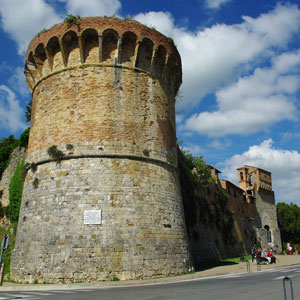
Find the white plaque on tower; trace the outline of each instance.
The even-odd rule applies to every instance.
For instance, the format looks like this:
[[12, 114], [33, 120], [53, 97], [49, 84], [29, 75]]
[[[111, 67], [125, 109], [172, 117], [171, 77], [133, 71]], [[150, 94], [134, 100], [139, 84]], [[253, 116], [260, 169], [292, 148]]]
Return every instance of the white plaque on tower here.
[[102, 218], [101, 214], [101, 210], [85, 210], [84, 213], [84, 224], [90, 225], [101, 224]]

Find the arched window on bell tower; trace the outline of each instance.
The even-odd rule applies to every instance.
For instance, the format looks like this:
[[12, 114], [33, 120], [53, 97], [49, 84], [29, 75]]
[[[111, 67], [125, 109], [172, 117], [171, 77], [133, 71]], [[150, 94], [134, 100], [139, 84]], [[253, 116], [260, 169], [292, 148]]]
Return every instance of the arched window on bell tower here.
[[253, 186], [253, 176], [251, 175], [250, 174], [249, 181], [250, 186]]
[[272, 234], [270, 230], [270, 227], [267, 225], [264, 226], [264, 227], [267, 231], [267, 241], [268, 243], [272, 243]]

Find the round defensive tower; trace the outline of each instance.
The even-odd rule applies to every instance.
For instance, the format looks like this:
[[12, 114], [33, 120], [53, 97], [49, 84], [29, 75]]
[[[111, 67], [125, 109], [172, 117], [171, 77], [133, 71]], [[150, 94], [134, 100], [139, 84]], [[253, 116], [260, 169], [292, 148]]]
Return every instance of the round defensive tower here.
[[180, 56], [171, 40], [158, 32], [131, 20], [101, 17], [81, 18], [79, 25], [59, 24], [35, 37], [31, 42], [26, 55], [25, 74], [33, 97], [31, 123], [27, 162], [27, 174], [25, 180], [15, 248], [12, 254], [11, 275], [15, 281], [64, 282], [106, 280], [115, 277], [122, 279], [132, 279], [188, 272], [192, 266], [188, 245], [177, 165], [175, 118], [175, 97], [182, 80]]

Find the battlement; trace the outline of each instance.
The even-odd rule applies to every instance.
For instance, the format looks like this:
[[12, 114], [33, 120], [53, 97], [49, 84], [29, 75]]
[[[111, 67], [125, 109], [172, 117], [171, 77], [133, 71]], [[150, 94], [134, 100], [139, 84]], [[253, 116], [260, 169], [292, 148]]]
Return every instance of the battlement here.
[[172, 39], [168, 38], [155, 30], [151, 29], [132, 20], [123, 20], [115, 18], [99, 17], [89, 17], [80, 19], [80, 25], [73, 24], [71, 27], [66, 22], [56, 25], [50, 29], [37, 35], [31, 42], [27, 50], [25, 68], [25, 74], [29, 88], [32, 92], [40, 81], [51, 75], [69, 68], [82, 67], [90, 65], [97, 65], [103, 67], [113, 67], [130, 68], [140, 72], [146, 72], [162, 81], [166, 83], [172, 95], [176, 95], [182, 81], [182, 77], [181, 60], [177, 50], [173, 43]]

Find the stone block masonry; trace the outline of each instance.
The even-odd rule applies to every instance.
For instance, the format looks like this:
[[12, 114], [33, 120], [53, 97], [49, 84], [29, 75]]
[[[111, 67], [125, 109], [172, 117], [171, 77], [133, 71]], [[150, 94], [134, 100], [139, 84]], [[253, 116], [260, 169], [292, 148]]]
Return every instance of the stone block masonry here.
[[[18, 233], [18, 246], [15, 251], [13, 265], [15, 277], [18, 281], [39, 281], [52, 282], [63, 281], [68, 282], [85, 280], [89, 281], [108, 280], [115, 276], [121, 279], [141, 278], [181, 273], [187, 267], [187, 246], [183, 236], [185, 236], [185, 227], [182, 221], [182, 208], [177, 196], [179, 185], [173, 170], [164, 165], [131, 159], [107, 158], [77, 158], [64, 160], [59, 164], [52, 162], [39, 165], [35, 172], [30, 170], [27, 175]], [[84, 225], [84, 210], [102, 210], [102, 223], [98, 225]]]
[[[100, 17], [80, 19], [82, 24], [70, 26], [60, 24], [34, 38], [28, 49], [25, 70], [28, 85], [33, 94], [33, 104], [27, 161], [28, 169], [25, 181], [15, 249], [12, 254], [11, 276], [15, 281], [62, 282], [109, 280], [115, 276], [122, 280], [185, 273], [193, 268], [187, 239], [177, 165], [174, 99], [181, 82], [181, 64], [179, 54], [171, 41], [156, 31], [131, 21]], [[85, 224], [84, 216], [88, 210], [101, 214], [101, 224]], [[49, 153], [49, 149], [54, 146], [64, 154], [59, 159]]]

